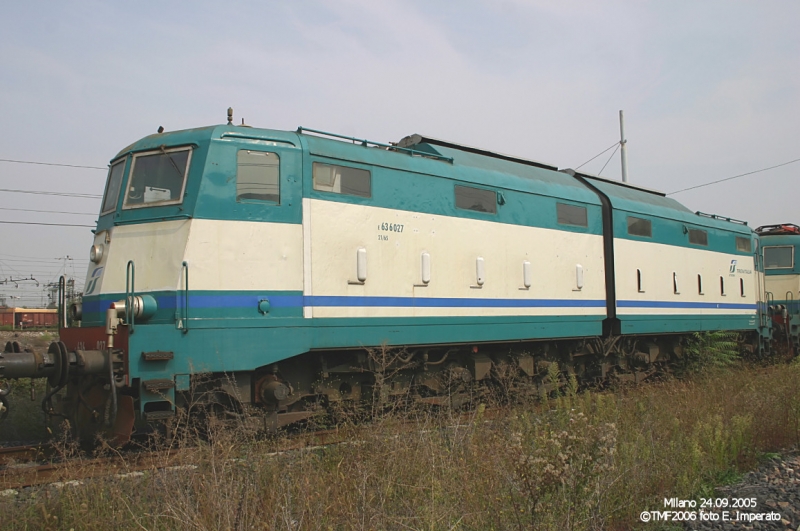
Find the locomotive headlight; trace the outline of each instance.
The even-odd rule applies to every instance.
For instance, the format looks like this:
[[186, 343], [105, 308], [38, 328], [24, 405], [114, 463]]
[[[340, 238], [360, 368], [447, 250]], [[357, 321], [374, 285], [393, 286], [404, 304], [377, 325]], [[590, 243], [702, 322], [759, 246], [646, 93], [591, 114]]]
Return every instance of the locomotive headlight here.
[[104, 244], [96, 244], [91, 247], [90, 252], [90, 260], [95, 263], [100, 263], [103, 257], [104, 251]]

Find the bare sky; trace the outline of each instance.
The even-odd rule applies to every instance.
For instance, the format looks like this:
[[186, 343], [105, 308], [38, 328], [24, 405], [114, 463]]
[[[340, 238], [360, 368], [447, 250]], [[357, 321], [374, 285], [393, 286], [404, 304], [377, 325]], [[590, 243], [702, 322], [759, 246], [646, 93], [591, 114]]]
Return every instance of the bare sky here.
[[[800, 159], [800, 3], [793, 1], [555, 1], [499, 0], [491, 1], [379, 0], [188, 2], [46, 2], [0, 2], [0, 159], [103, 167], [123, 147], [163, 126], [169, 131], [224, 122], [227, 106], [253, 126], [282, 129], [309, 127], [388, 143], [414, 132], [546, 162], [559, 167], [576, 167], [619, 140], [618, 111], [625, 110], [630, 182], [668, 192]], [[92, 238], [87, 227], [0, 224], [0, 279], [33, 276], [41, 283], [0, 284], [0, 296], [20, 296], [8, 304], [41, 304], [44, 284], [56, 280], [65, 262], [82, 285]], [[746, 220], [752, 225], [800, 221], [796, 210], [800, 161], [773, 170], [674, 195], [689, 208]], [[0, 189], [102, 195], [106, 174], [101, 170], [0, 162]], [[100, 199], [1, 192], [0, 221], [94, 225]], [[618, 154], [602, 170], [605, 177], [620, 178]], [[581, 169], [598, 174], [611, 151]]]

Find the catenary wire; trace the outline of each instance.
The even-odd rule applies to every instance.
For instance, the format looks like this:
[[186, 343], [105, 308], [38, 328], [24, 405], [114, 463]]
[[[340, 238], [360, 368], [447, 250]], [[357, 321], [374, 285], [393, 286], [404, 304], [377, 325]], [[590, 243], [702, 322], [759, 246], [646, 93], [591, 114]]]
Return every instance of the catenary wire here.
[[576, 171], [587, 164], [605, 153], [616, 146], [619, 146], [619, 141], [613, 144], [608, 148], [604, 150], [600, 153], [585, 162], [576, 168], [575, 169]]
[[29, 225], [37, 225], [52, 226], [75, 227], [85, 227], [94, 228], [96, 225], [71, 224], [48, 223], [32, 222], [5, 221], [1, 220], [0, 219], [0, 224], [6, 224]]
[[675, 191], [667, 193], [666, 195], [672, 195], [683, 192], [727, 181], [746, 176], [766, 171], [791, 164], [800, 161], [800, 158], [773, 166], [745, 173], [722, 179], [698, 185]]
[[[60, 266], [60, 264], [54, 262], [58, 260], [63, 260], [63, 258], [37, 258], [33, 257], [27, 258], [5, 258], [0, 255], [0, 263], [8, 261], [13, 262], [24, 262], [41, 263], [49, 265]], [[70, 258], [70, 262], [87, 262], [90, 260], [86, 259]]]
[[56, 214], [82, 215], [87, 216], [95, 216], [98, 214], [94, 213], [75, 212], [59, 211], [46, 210], [26, 209], [14, 208], [2, 207], [2, 210], [14, 211], [31, 212], [41, 213]]
[[617, 143], [616, 149], [613, 151], [609, 158], [601, 169], [597, 176], [601, 176], [602, 172], [614, 156], [619, 148], [621, 143]]
[[107, 167], [100, 167], [80, 165], [76, 165], [57, 163], [50, 163], [34, 161], [26, 161], [10, 159], [0, 159], [0, 162], [27, 164], [37, 165], [54, 166], [62, 167], [81, 168], [88, 169], [107, 170]]
[[[27, 258], [37, 260], [60, 260], [64, 257], [53, 257], [31, 256], [10, 254], [4, 253], [0, 253], [0, 259], [4, 259], [2, 257], [18, 258], [23, 259]], [[84, 259], [74, 257], [70, 257], [74, 260], [80, 261], [82, 260], [89, 261]]]
[[0, 192], [16, 193], [20, 193], [42, 195], [48, 195], [68, 197], [72, 197], [94, 199], [100, 199], [102, 195], [58, 192], [37, 191], [29, 190], [7, 189], [0, 189]]

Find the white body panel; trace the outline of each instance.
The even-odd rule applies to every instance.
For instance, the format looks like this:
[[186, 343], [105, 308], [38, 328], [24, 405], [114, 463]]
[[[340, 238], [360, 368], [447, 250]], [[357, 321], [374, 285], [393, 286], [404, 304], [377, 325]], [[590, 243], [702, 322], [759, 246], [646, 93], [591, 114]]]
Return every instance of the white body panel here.
[[[216, 291], [300, 291], [311, 297], [382, 297], [529, 300], [605, 300], [602, 236], [411, 212], [305, 198], [303, 225], [295, 224], [195, 219], [116, 226], [108, 243], [105, 231], [95, 236], [95, 244], [105, 244], [103, 262], [89, 268], [86, 286], [92, 288], [91, 294], [125, 292], [127, 260], [135, 260], [136, 292], [183, 289], [181, 263], [189, 262], [190, 289]], [[752, 257], [615, 238], [616, 288], [618, 301], [661, 301], [687, 303], [687, 307], [617, 307], [618, 315], [753, 314], [754, 309], [692, 308], [690, 303], [755, 304], [757, 299], [757, 278]], [[304, 307], [304, 317], [504, 316], [515, 315], [605, 315], [604, 305], [568, 307], [560, 306], [494, 307], [471, 303], [462, 306], [418, 307], [407, 305], [366, 306], [342, 304]], [[797, 294], [798, 276], [768, 276], [766, 288], [782, 301], [787, 290]], [[358, 279], [358, 249], [365, 249], [367, 278], [363, 282]], [[423, 282], [422, 254], [427, 252], [430, 281]], [[531, 287], [525, 288], [524, 262], [530, 262]], [[483, 284], [478, 283], [477, 259], [482, 258]], [[641, 269], [643, 292], [638, 291], [636, 270]], [[673, 273], [678, 274], [679, 294], [673, 292]], [[698, 293], [697, 274], [703, 277], [703, 295]], [[402, 230], [382, 230], [382, 224], [401, 226]], [[725, 278], [725, 296], [720, 294], [719, 277]], [[745, 297], [741, 296], [739, 279], [744, 279]], [[580, 275], [584, 286], [578, 289]]]
[[[655, 315], [702, 314], [753, 314], [756, 309], [706, 308], [691, 308], [691, 303], [742, 304], [756, 304], [758, 293], [757, 275], [753, 257], [714, 252], [698, 249], [623, 239], [615, 239], [615, 258], [616, 292], [618, 301], [666, 301], [672, 303], [686, 303], [686, 307], [667, 308], [627, 307], [618, 305], [617, 313], [620, 317], [636, 314]], [[638, 291], [637, 269], [641, 271], [643, 293]], [[720, 293], [720, 277], [725, 279], [725, 296]], [[698, 292], [698, 275], [702, 276], [703, 295]], [[679, 294], [674, 293], [674, 273], [677, 277]], [[740, 278], [744, 280], [744, 296], [741, 295]]]
[[[115, 226], [110, 233], [104, 231], [95, 236], [95, 244], [104, 243], [105, 247], [104, 257], [99, 265], [91, 264], [87, 275], [87, 294], [97, 295], [103, 293], [124, 293], [126, 288], [126, 275], [128, 261], [133, 259], [135, 267], [135, 287], [137, 292], [164, 290], [175, 290], [178, 284], [192, 220], [177, 220], [152, 223], [147, 223]], [[99, 277], [97, 284], [90, 290], [91, 281], [94, 276]], [[96, 271], [99, 267], [103, 268], [99, 275]]]
[[[186, 260], [189, 266], [190, 290], [223, 291], [265, 290], [300, 291], [303, 287], [303, 245], [301, 225], [295, 224], [195, 219], [116, 226], [105, 249], [105, 255], [99, 267], [103, 267], [101, 275], [94, 273], [98, 266], [90, 266], [87, 278], [87, 287], [95, 274], [101, 278], [92, 294], [125, 292], [126, 269], [129, 259], [135, 263], [135, 288], [137, 293], [182, 289], [182, 263]], [[96, 236], [95, 243], [105, 243], [105, 232]]]
[[[602, 236], [395, 210], [376, 207], [310, 199], [303, 199], [307, 259], [304, 295], [323, 296], [446, 298], [479, 299], [538, 299], [605, 300]], [[316, 306], [305, 316], [322, 317], [555, 315], [605, 315], [604, 303], [599, 307], [500, 307]], [[357, 252], [359, 248], [366, 249], [368, 278], [362, 283], [357, 280]], [[430, 254], [430, 282], [423, 283], [420, 261], [422, 252]], [[533, 280], [530, 289], [524, 289], [523, 264], [526, 260], [531, 263]], [[484, 282], [481, 287], [477, 281], [476, 260], [483, 257]], [[577, 290], [576, 264], [583, 266], [583, 289]], [[401, 226], [402, 230], [382, 230], [382, 224]]]
[[[765, 287], [766, 291], [771, 293], [774, 300], [784, 301], [785, 300], [800, 300], [800, 275], [765, 275]], [[787, 296], [787, 292], [792, 294]]]
[[238, 221], [194, 220], [186, 252], [186, 259], [189, 265], [190, 277], [190, 289], [235, 291], [256, 290], [302, 291], [303, 287], [303, 255], [302, 226], [298, 224]]

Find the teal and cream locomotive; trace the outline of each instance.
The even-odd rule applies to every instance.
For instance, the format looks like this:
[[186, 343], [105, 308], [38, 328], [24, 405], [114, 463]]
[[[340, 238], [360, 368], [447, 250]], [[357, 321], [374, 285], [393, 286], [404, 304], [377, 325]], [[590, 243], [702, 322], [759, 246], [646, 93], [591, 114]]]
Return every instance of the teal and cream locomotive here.
[[756, 235], [744, 222], [693, 212], [661, 193], [532, 161], [417, 135], [386, 145], [307, 129], [281, 131], [233, 125], [223, 125], [154, 134], [129, 145], [112, 158], [81, 303], [73, 305], [48, 353], [23, 352], [11, 343], [0, 358], [0, 378], [46, 377], [51, 389], [45, 398], [45, 411], [67, 417], [82, 437], [103, 429], [125, 440], [135, 428], [173, 418], [179, 409], [196, 408], [255, 419], [271, 428], [306, 419], [331, 403], [399, 398], [442, 406], [461, 404], [484, 393], [510, 372], [534, 393], [552, 387], [550, 364], [585, 381], [647, 378], [680, 352], [682, 339], [695, 331], [735, 330], [761, 349], [767, 324], [760, 310], [766, 297]]

